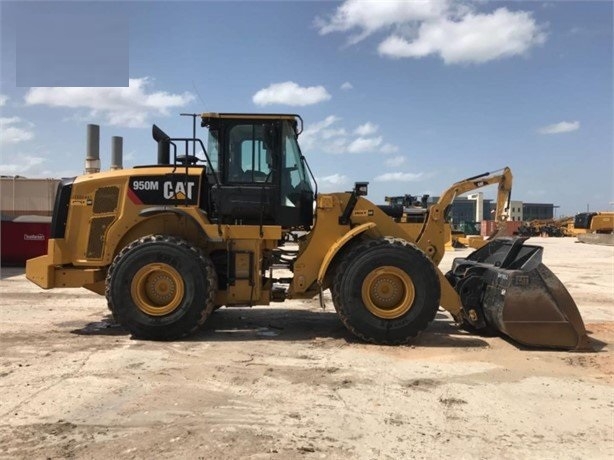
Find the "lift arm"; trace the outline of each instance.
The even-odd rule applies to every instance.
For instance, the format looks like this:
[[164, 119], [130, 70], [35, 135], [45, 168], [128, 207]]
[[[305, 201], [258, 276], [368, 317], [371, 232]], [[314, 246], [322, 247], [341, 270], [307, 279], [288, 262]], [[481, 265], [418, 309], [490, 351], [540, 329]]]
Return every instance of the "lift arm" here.
[[462, 180], [455, 183], [442, 194], [438, 202], [429, 208], [428, 215], [421, 233], [417, 240], [417, 244], [438, 264], [443, 256], [443, 250], [444, 246], [443, 237], [446, 211], [457, 196], [489, 185], [498, 184], [497, 203], [495, 218], [497, 225], [497, 231], [501, 230], [508, 217], [508, 213], [512, 184], [512, 174], [509, 166], [494, 172], [489, 172]]

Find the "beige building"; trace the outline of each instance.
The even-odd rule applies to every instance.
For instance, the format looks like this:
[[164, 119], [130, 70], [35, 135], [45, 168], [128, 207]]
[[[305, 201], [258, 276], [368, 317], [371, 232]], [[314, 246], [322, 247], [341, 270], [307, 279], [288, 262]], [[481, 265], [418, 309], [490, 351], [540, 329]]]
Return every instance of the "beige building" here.
[[3, 218], [12, 218], [25, 215], [51, 216], [53, 212], [54, 201], [59, 181], [58, 179], [29, 179], [21, 177], [4, 176], [0, 178], [0, 209]]

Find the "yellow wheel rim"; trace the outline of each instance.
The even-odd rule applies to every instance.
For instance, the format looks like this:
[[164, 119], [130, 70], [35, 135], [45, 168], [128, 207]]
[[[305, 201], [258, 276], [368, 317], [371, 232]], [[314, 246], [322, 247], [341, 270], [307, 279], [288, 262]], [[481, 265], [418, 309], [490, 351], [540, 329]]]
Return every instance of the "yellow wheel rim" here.
[[131, 285], [131, 292], [132, 298], [138, 308], [144, 313], [151, 316], [163, 316], [172, 313], [180, 304], [184, 296], [184, 283], [182, 278], [178, 271], [169, 265], [162, 263], [153, 263], [145, 266], [138, 270], [133, 279]]
[[414, 285], [409, 275], [400, 268], [392, 266], [382, 266], [370, 272], [363, 281], [361, 293], [363, 302], [367, 309], [374, 315], [383, 319], [392, 319], [399, 318], [410, 310], [414, 301], [415, 295], [415, 290]]

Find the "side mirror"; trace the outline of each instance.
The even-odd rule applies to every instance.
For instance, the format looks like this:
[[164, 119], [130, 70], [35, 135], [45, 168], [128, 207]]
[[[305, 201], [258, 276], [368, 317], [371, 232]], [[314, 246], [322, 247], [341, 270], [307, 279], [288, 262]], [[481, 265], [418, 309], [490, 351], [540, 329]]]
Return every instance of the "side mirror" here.
[[355, 185], [354, 189], [354, 193], [358, 196], [366, 196], [368, 193], [368, 182], [356, 182]]

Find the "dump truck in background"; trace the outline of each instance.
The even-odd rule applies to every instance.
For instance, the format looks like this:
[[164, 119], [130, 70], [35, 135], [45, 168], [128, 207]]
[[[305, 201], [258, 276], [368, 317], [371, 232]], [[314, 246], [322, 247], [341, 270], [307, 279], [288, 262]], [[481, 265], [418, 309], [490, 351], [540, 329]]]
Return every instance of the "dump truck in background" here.
[[574, 229], [576, 234], [589, 233], [611, 234], [614, 230], [614, 212], [588, 212], [586, 213], [579, 213], [574, 218]]
[[578, 241], [583, 243], [607, 245], [614, 245], [614, 212], [607, 212], [595, 212], [579, 213], [574, 217], [573, 226], [573, 232], [577, 237]]
[[[297, 142], [304, 122], [296, 114], [243, 114], [205, 113], [199, 116], [209, 135], [207, 146], [198, 138], [172, 138], [154, 125], [153, 136], [158, 145], [158, 163], [122, 170], [93, 173], [63, 181], [58, 188], [47, 255], [27, 261], [26, 277], [43, 288], [83, 287], [105, 296], [115, 319], [138, 339], [171, 340], [186, 336], [204, 325], [213, 311], [221, 306], [263, 305], [288, 299], [322, 298], [323, 291], [330, 289], [339, 320], [358, 338], [377, 344], [405, 344], [429, 326], [440, 306], [447, 310], [459, 325], [478, 331], [497, 331], [526, 346], [577, 350], [588, 349], [588, 337], [576, 304], [558, 278], [541, 263], [543, 248], [525, 244], [525, 238], [495, 238], [467, 257], [455, 259], [452, 269], [445, 274], [438, 267], [445, 250], [446, 210], [456, 195], [490, 185], [497, 185], [497, 213], [503, 225], [511, 193], [512, 173], [508, 168], [463, 179], [443, 192], [438, 202], [408, 221], [401, 206], [379, 206], [366, 199], [369, 184], [358, 181], [350, 192], [318, 194], [317, 185]], [[292, 277], [276, 277], [273, 268], [288, 268]]]

